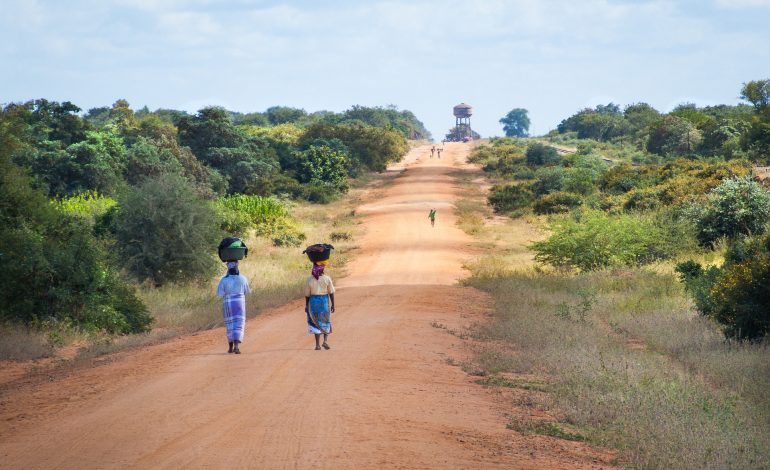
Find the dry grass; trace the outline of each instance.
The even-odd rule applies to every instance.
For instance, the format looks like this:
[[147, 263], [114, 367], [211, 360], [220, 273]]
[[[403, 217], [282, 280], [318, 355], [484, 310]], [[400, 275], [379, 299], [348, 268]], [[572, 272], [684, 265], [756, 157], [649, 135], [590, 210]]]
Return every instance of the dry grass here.
[[[550, 404], [560, 421], [576, 427], [591, 442], [620, 449], [631, 466], [641, 468], [760, 468], [770, 462], [770, 398], [765, 391], [770, 387], [770, 352], [766, 345], [732, 344], [723, 340], [715, 326], [694, 315], [674, 277], [641, 271], [573, 276], [539, 273], [531, 271], [493, 273], [488, 271], [471, 279], [469, 284], [493, 294], [497, 307], [496, 321], [475, 331], [478, 338], [491, 341], [477, 356], [478, 367], [490, 373], [532, 373], [550, 376]], [[577, 306], [582, 302], [578, 292], [595, 292], [598, 302], [590, 307], [585, 318], [558, 315], [560, 305]], [[499, 347], [500, 343], [511, 345], [515, 352]]]
[[23, 327], [15, 325], [4, 325], [0, 324], [0, 360], [21, 361], [43, 358], [52, 356], [54, 352], [53, 346], [50, 340], [45, 334]]
[[[482, 377], [480, 385], [519, 388], [512, 401], [512, 407], [536, 408], [557, 418], [557, 423], [515, 416], [509, 426], [517, 431], [543, 434], [566, 439], [585, 439], [592, 443], [621, 450], [623, 462], [632, 468], [770, 468], [770, 345], [727, 342], [715, 324], [697, 315], [673, 272], [674, 260], [642, 269], [573, 276], [537, 267], [527, 246], [544, 235], [542, 218], [503, 219], [491, 217], [487, 208], [478, 207], [483, 191], [469, 176], [458, 175], [464, 193], [458, 204], [459, 226], [475, 236], [486, 253], [467, 265], [474, 275], [465, 283], [493, 294], [496, 305], [495, 317], [489, 324], [476, 326], [472, 333], [480, 343], [472, 363], [461, 364], [465, 371]], [[697, 255], [704, 264], [720, 264], [723, 250]], [[485, 222], [479, 228], [478, 217]]]

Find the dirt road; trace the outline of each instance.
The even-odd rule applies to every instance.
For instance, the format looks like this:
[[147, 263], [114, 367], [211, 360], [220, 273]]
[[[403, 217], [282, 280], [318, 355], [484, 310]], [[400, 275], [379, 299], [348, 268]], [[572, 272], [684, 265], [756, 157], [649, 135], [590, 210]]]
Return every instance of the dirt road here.
[[[540, 436], [523, 436], [507, 429], [500, 396], [474, 383], [473, 378], [449, 362], [463, 358], [464, 344], [437, 325], [459, 328], [483, 320], [488, 301], [479, 291], [454, 285], [463, 274], [462, 262], [472, 254], [469, 237], [455, 227], [452, 206], [455, 191], [449, 174], [468, 152], [465, 144], [449, 144], [439, 161], [423, 147], [411, 151], [406, 170], [381, 192], [384, 196], [360, 206], [367, 227], [346, 279], [340, 279], [330, 351], [313, 351], [300, 301], [248, 321], [242, 356], [226, 355], [223, 330], [215, 330], [136, 351], [119, 354], [104, 364], [0, 395], [0, 468], [75, 468], [555, 468], [594, 467], [595, 453], [583, 445]], [[437, 225], [432, 228], [427, 216], [430, 208], [438, 209]]]

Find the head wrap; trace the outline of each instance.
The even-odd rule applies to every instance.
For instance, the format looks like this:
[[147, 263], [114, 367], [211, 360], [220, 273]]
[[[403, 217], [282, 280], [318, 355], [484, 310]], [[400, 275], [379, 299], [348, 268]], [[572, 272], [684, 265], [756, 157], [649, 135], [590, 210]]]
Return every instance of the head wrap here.
[[325, 265], [317, 264], [315, 264], [312, 269], [311, 273], [314, 278], [317, 279], [323, 274], [325, 267]]
[[238, 261], [228, 261], [227, 264], [228, 271], [228, 275], [239, 275], [238, 265]]

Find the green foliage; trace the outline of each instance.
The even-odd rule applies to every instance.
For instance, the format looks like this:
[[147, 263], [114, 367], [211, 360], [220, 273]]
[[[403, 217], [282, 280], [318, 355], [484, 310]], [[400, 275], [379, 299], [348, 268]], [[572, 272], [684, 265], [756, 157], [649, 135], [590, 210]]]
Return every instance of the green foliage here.
[[630, 266], [645, 264], [668, 257], [667, 235], [651, 217], [627, 214], [611, 216], [599, 211], [588, 210], [574, 218], [570, 216], [558, 219], [551, 226], [552, 235], [546, 240], [537, 242], [530, 247], [536, 252], [535, 259], [539, 262], [558, 267], [574, 268], [583, 271], [590, 271], [604, 268]]
[[521, 185], [510, 184], [508, 185], [497, 185], [492, 187], [488, 199], [490, 205], [494, 208], [495, 212], [504, 213], [515, 211], [529, 207], [534, 197], [531, 191]]
[[562, 190], [564, 186], [565, 170], [561, 167], [547, 167], [543, 168], [539, 168], [535, 173], [535, 180], [530, 186], [535, 195], [542, 196], [554, 192]]
[[183, 282], [206, 278], [214, 272], [217, 264], [213, 254], [220, 234], [216, 212], [190, 188], [186, 180], [179, 175], [165, 174], [147, 180], [139, 186], [125, 191], [119, 198], [120, 209], [115, 220], [117, 241], [122, 263], [127, 270], [140, 281], [150, 279], [156, 286], [171, 282]]
[[527, 137], [530, 125], [530, 121], [527, 110], [522, 108], [515, 108], [507, 113], [504, 117], [499, 120], [500, 124], [503, 124], [503, 129], [507, 137]]
[[392, 129], [371, 127], [358, 123], [335, 125], [323, 123], [318, 123], [309, 127], [299, 142], [299, 146], [303, 148], [309, 147], [313, 141], [320, 139], [339, 139], [349, 151], [350, 164], [349, 171], [354, 176], [361, 168], [375, 171], [384, 171], [389, 163], [397, 161], [407, 152], [408, 146], [405, 138], [398, 132]]
[[108, 211], [117, 205], [117, 201], [113, 198], [99, 195], [95, 190], [77, 195], [53, 201], [55, 207], [65, 214], [78, 217], [86, 220], [92, 225], [100, 218], [104, 216]]
[[734, 238], [740, 235], [763, 234], [770, 219], [770, 194], [758, 183], [747, 177], [726, 179], [709, 193], [707, 202], [701, 209], [697, 219], [698, 239], [704, 245], [711, 245], [722, 238]]
[[317, 186], [325, 187], [332, 192], [345, 193], [349, 189], [347, 177], [347, 172], [348, 160], [347, 155], [328, 146], [324, 145], [319, 146], [311, 145], [308, 149], [298, 153], [297, 158], [299, 161], [298, 178], [300, 182], [307, 183]]
[[379, 107], [368, 107], [355, 105], [350, 109], [345, 111], [342, 115], [338, 123], [345, 123], [360, 122], [372, 127], [391, 128], [399, 132], [407, 139], [419, 140], [422, 139], [430, 139], [431, 135], [430, 133], [411, 111], [405, 110], [399, 111], [396, 107], [390, 106], [385, 108]]
[[723, 325], [726, 336], [741, 339], [760, 339], [770, 333], [770, 237], [759, 238], [755, 237], [734, 241], [728, 250], [724, 265], [719, 268], [712, 266], [704, 269], [699, 264], [689, 261], [678, 265], [677, 270], [688, 291], [692, 296], [700, 313], [714, 319]]
[[526, 151], [526, 160], [528, 164], [533, 166], [558, 164], [561, 160], [561, 158], [555, 148], [541, 143], [531, 143]]
[[268, 197], [241, 195], [235, 195], [222, 198], [218, 201], [218, 205], [237, 212], [246, 216], [252, 227], [263, 225], [267, 226], [276, 224], [283, 219], [289, 216], [288, 210], [281, 202], [272, 197]]
[[761, 80], [751, 81], [747, 83], [744, 83], [741, 92], [741, 98], [752, 103], [757, 110], [761, 111], [767, 109], [770, 104], [770, 79]]
[[533, 209], [536, 214], [551, 214], [568, 212], [582, 205], [583, 201], [580, 195], [567, 192], [557, 191], [542, 196], [536, 199], [533, 205]]
[[94, 239], [89, 226], [81, 219], [56, 210], [42, 193], [31, 188], [31, 179], [10, 161], [9, 154], [16, 141], [9, 136], [5, 120], [0, 116], [0, 208], [0, 319], [31, 324], [47, 321], [70, 321], [82, 328], [118, 333], [140, 332], [148, 328], [152, 319], [134, 293], [105, 262], [107, 257], [99, 243]]
[[699, 130], [689, 121], [683, 118], [672, 116], [667, 116], [651, 126], [646, 148], [649, 152], [661, 155], [673, 155], [677, 156], [693, 154], [700, 143], [702, 138]]

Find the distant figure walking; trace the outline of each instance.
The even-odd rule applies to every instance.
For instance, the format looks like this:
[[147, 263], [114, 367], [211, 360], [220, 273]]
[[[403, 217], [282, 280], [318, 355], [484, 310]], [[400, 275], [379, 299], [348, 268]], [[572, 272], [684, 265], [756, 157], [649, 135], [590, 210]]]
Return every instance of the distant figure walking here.
[[221, 280], [217, 289], [217, 295], [223, 298], [223, 318], [226, 328], [226, 332], [229, 345], [228, 353], [241, 354], [239, 346], [243, 340], [244, 334], [246, 314], [245, 299], [245, 295], [251, 292], [248, 279], [246, 277], [239, 274], [238, 265], [238, 261], [229, 261], [227, 264], [228, 272]]
[[[330, 347], [327, 342], [327, 337], [332, 331], [332, 327], [330, 319], [330, 314], [335, 312], [335, 299], [334, 295], [335, 289], [331, 278], [323, 273], [326, 264], [314, 264], [310, 275], [307, 280], [305, 292], [306, 303], [305, 310], [307, 317], [308, 332], [314, 335], [315, 339], [315, 349], [320, 350], [322, 346], [328, 350]], [[320, 336], [323, 335], [323, 343], [320, 345]]]
[[432, 159], [436, 150], [435, 144], [431, 149], [431, 157]]
[[443, 149], [441, 148], [437, 148], [436, 151], [437, 149], [437, 153], [439, 160], [441, 157], [441, 153]]
[[428, 216], [430, 219], [432, 228], [435, 225], [436, 211], [435, 209], [431, 209]]

